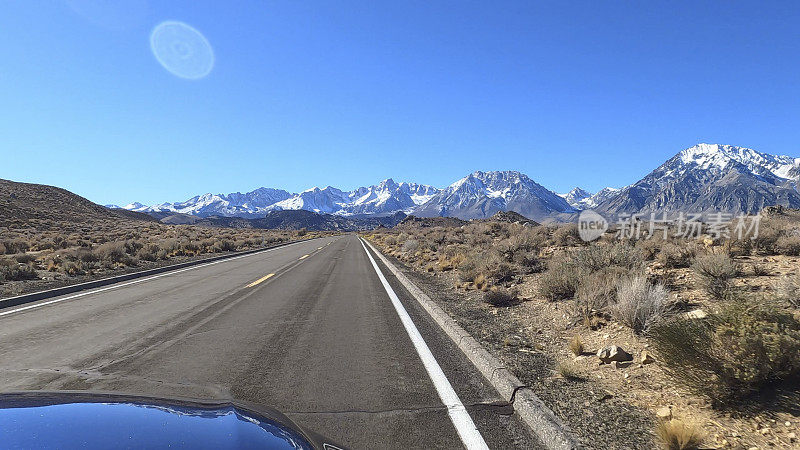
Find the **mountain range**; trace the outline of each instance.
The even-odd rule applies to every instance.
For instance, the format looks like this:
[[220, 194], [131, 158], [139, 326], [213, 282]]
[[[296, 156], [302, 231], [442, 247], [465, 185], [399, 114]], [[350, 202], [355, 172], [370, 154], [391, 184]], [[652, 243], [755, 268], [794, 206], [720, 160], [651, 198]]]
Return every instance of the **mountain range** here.
[[161, 215], [175, 213], [201, 217], [227, 217], [262, 218], [272, 211], [306, 210], [317, 213], [358, 218], [387, 216], [400, 213], [424, 217], [444, 216], [465, 219], [487, 218], [499, 211], [514, 211], [532, 220], [565, 219], [584, 209], [593, 209], [609, 215], [682, 210], [688, 212], [718, 211], [755, 213], [765, 206], [778, 205], [795, 208], [800, 207], [800, 158], [762, 153], [748, 148], [714, 144], [699, 144], [680, 152], [640, 180], [621, 189], [605, 188], [593, 194], [578, 187], [565, 194], [555, 194], [518, 171], [476, 171], [441, 189], [431, 186], [386, 179], [377, 184], [346, 191], [329, 186], [321, 189], [316, 187], [299, 193], [270, 188], [260, 188], [247, 193], [211, 194], [198, 195], [185, 201], [148, 206], [132, 202], [123, 209]]
[[732, 213], [756, 213], [766, 206], [779, 205], [792, 208], [800, 208], [800, 193], [797, 189], [800, 176], [800, 159], [787, 156], [779, 156], [759, 152], [748, 148], [713, 144], [699, 144], [680, 152], [640, 180], [624, 188], [595, 206], [598, 211], [610, 214], [624, 214], [673, 211], [698, 212], [718, 211]]

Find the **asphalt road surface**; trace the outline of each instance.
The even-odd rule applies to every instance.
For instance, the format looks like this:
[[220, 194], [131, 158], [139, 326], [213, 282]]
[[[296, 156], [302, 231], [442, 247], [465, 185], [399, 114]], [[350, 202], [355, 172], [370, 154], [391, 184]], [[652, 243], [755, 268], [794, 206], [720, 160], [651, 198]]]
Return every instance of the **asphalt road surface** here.
[[0, 392], [32, 390], [89, 390], [210, 399], [241, 399], [276, 408], [303, 426], [353, 448], [464, 448], [464, 438], [457, 428], [472, 425], [489, 448], [539, 448], [538, 444], [472, 365], [378, 260], [379, 267], [442, 373], [468, 414], [456, 420], [441, 398], [442, 379], [436, 381], [408, 330], [359, 239], [354, 234], [302, 242], [243, 257], [103, 288], [91, 293], [43, 305], [48, 300], [0, 311]]

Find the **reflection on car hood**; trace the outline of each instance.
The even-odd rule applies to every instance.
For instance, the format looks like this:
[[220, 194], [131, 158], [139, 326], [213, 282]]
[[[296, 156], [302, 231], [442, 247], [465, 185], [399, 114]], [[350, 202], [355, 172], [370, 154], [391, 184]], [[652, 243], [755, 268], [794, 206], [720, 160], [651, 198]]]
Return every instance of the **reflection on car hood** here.
[[342, 448], [332, 444], [319, 435], [303, 430], [286, 417], [274, 410], [245, 402], [217, 402], [159, 398], [105, 393], [101, 394], [82, 392], [26, 392], [20, 393], [0, 394], [0, 434], [3, 448], [206, 448], [326, 449]]

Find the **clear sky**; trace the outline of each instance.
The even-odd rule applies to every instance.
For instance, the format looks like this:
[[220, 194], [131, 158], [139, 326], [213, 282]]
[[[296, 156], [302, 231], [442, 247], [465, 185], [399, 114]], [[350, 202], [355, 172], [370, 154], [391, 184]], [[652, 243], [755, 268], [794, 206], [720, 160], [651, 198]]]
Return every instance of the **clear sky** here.
[[[179, 201], [204, 192], [248, 191], [263, 185], [297, 191], [317, 185], [350, 189], [389, 177], [443, 187], [474, 170], [518, 169], [549, 189], [562, 193], [576, 185], [594, 191], [607, 185], [619, 187], [635, 181], [680, 150], [700, 142], [740, 145], [770, 153], [800, 155], [800, 1], [490, 1], [444, 0], [284, 1], [8, 0], [0, 8], [0, 178], [62, 186], [99, 203]], [[194, 80], [174, 76], [155, 59], [149, 40], [154, 27], [165, 21], [181, 21], [201, 32], [213, 49], [214, 65], [206, 77]]]

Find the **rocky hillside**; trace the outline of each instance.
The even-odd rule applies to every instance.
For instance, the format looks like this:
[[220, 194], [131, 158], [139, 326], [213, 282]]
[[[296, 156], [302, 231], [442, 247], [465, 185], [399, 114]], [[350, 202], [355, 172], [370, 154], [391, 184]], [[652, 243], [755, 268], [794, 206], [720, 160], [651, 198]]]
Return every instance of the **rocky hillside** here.
[[116, 220], [135, 219], [126, 213], [119, 213], [94, 203], [80, 196], [61, 188], [44, 185], [16, 182], [8, 180], [0, 179], [0, 225], [7, 226], [10, 222], [35, 220], [52, 221], [83, 222], [90, 220]]

